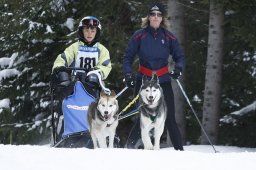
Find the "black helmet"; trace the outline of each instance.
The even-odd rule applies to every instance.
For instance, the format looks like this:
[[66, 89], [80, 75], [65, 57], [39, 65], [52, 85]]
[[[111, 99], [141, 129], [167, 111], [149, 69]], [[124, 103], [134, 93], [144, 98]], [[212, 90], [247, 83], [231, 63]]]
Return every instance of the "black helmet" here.
[[83, 27], [86, 26], [96, 27], [97, 28], [97, 32], [94, 39], [92, 43], [95, 43], [99, 41], [100, 37], [101, 30], [101, 26], [100, 22], [96, 17], [92, 16], [87, 16], [83, 18], [80, 22], [78, 28], [78, 33], [79, 39], [85, 42], [86, 43], [87, 43], [86, 39], [84, 39], [83, 31]]

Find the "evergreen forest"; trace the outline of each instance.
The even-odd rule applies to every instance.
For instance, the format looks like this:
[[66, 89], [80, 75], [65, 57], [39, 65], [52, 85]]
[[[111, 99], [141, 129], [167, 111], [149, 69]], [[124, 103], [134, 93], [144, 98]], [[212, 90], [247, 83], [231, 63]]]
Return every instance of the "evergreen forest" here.
[[[58, 54], [62, 53], [70, 44], [78, 40], [77, 31], [79, 21], [85, 16], [90, 15], [97, 16], [101, 22], [102, 30], [100, 42], [105, 45], [110, 52], [112, 67], [112, 71], [105, 82], [107, 87], [114, 90], [118, 93], [125, 87], [122, 70], [122, 59], [129, 40], [133, 33], [140, 28], [142, 18], [147, 15], [148, 5], [151, 0], [66, 0], [0, 0], [0, 132], [0, 144], [45, 144], [50, 143], [51, 133], [51, 99], [50, 82], [53, 63]], [[256, 47], [256, 0], [162, 0], [167, 10], [169, 1], [174, 1], [177, 7], [183, 7], [184, 23], [184, 34], [185, 40], [184, 51], [186, 58], [186, 68], [182, 78], [182, 84], [200, 120], [203, 120], [203, 107], [206, 69], [209, 27], [210, 1], [220, 4], [224, 11], [224, 24], [222, 77], [219, 109], [218, 128], [218, 140], [213, 144], [249, 147], [256, 147]], [[201, 129], [189, 106], [185, 102], [184, 109], [185, 129], [184, 144], [200, 144], [201, 134]], [[117, 132], [123, 145], [134, 122], [134, 116], [119, 121]], [[120, 108], [124, 108], [133, 98], [132, 89], [128, 89], [119, 99]], [[134, 73], [137, 65], [135, 61], [134, 66]], [[169, 25], [176, 25], [172, 21]], [[54, 99], [54, 104], [58, 103]]]

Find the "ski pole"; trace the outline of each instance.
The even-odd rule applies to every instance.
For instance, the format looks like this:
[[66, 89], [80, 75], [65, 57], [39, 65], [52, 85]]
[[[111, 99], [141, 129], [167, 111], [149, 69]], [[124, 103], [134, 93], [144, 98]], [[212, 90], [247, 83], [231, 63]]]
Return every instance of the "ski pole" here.
[[217, 153], [216, 149], [215, 148], [207, 134], [200, 121], [194, 109], [187, 96], [181, 84], [177, 78], [176, 81], [185, 98], [192, 111], [198, 122], [202, 130], [208, 141], [211, 145], [212, 146], [215, 153]]
[[53, 141], [54, 146], [56, 143], [56, 135], [55, 122], [54, 111], [53, 106], [54, 108], [53, 104], [54, 106], [53, 101], [53, 89], [54, 88], [50, 87], [51, 95], [51, 108], [52, 122], [51, 121], [52, 125]]

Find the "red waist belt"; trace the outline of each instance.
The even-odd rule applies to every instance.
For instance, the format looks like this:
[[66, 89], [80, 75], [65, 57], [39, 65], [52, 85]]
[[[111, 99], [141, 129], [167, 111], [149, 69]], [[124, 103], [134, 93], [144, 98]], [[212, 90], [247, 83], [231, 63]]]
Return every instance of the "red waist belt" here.
[[156, 73], [157, 76], [161, 76], [166, 74], [170, 72], [169, 71], [168, 66], [163, 67], [157, 70], [152, 70], [140, 65], [138, 71], [141, 73], [150, 77], [152, 77], [152, 73]]

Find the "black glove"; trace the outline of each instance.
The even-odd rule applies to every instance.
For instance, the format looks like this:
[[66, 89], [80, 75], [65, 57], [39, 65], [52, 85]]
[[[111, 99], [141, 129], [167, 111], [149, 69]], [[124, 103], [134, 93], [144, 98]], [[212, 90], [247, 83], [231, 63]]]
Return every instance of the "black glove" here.
[[53, 73], [53, 74], [57, 74], [56, 75], [60, 72], [68, 72], [66, 67], [65, 66], [62, 66], [54, 68]]
[[53, 85], [64, 86], [68, 86], [70, 84], [70, 80], [69, 71], [65, 68], [67, 67], [62, 66], [60, 67], [58, 67], [53, 70], [52, 79], [53, 82], [52, 83]]
[[172, 78], [176, 80], [176, 79], [180, 79], [178, 78], [182, 75], [181, 70], [180, 68], [176, 67], [175, 68], [170, 74]]
[[125, 78], [126, 86], [130, 88], [134, 88], [135, 84], [134, 76], [130, 73], [126, 73], [128, 74], [125, 74]]

